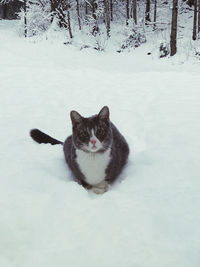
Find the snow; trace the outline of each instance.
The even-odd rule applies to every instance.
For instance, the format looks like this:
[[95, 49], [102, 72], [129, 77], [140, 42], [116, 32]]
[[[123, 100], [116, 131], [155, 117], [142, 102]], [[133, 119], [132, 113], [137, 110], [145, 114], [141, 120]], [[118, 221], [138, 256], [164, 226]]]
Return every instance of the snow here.
[[[200, 89], [199, 61], [188, 61], [183, 64], [181, 55], [168, 59], [160, 60], [154, 56], [148, 56], [149, 46], [145, 44], [133, 52], [121, 54], [88, 50], [79, 51], [75, 48], [65, 46], [58, 42], [43, 41], [35, 43], [18, 37], [14, 21], [0, 21], [0, 87], [1, 91], [0, 104], [1, 108], [0, 117], [1, 124], [0, 139], [0, 184], [0, 266], [9, 267], [64, 267], [68, 266], [107, 267], [159, 267], [163, 266], [190, 267], [199, 266], [200, 254], [200, 166], [199, 162], [200, 140]], [[109, 191], [102, 195], [97, 195], [84, 189], [73, 180], [65, 163], [61, 146], [41, 145], [33, 142], [29, 136], [29, 130], [36, 127], [60, 140], [64, 140], [71, 133], [70, 110], [77, 110], [82, 116], [89, 116], [99, 112], [104, 105], [110, 106], [111, 119], [127, 139], [131, 151], [128, 164], [117, 183], [111, 187]]]

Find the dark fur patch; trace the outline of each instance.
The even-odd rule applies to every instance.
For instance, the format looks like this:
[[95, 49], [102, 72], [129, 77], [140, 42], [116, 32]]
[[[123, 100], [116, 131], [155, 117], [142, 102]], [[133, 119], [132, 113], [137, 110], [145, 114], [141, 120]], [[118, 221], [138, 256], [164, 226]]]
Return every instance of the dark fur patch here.
[[45, 143], [45, 144], [49, 143], [53, 145], [62, 144], [64, 143], [60, 141], [53, 138], [48, 135], [37, 129], [33, 129], [30, 131], [30, 135], [33, 139], [35, 141], [41, 144], [41, 143]]

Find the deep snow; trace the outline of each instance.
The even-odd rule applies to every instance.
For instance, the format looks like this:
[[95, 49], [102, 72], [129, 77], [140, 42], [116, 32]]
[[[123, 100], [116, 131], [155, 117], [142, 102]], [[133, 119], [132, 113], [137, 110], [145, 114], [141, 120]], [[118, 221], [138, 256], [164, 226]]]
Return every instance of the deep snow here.
[[[169, 267], [199, 267], [200, 261], [200, 150], [200, 64], [192, 62], [181, 63], [179, 55], [172, 59], [159, 60], [147, 55], [149, 48], [146, 44], [131, 53], [118, 54], [114, 53], [100, 53], [91, 50], [82, 51], [56, 43], [45, 42], [35, 43], [18, 37], [15, 28], [15, 22], [0, 21], [0, 88], [1, 92], [0, 103], [1, 108], [0, 155], [0, 267], [77, 267], [81, 266], [94, 267]], [[36, 127], [61, 140], [71, 134], [70, 110], [74, 109], [86, 116], [97, 113], [103, 105], [109, 105], [111, 113], [111, 119], [125, 136], [130, 146], [131, 152], [128, 165], [121, 176], [120, 181], [106, 193], [98, 196], [87, 191], [72, 180], [71, 175], [65, 163], [61, 146], [41, 145], [34, 143], [29, 137], [29, 130]]]

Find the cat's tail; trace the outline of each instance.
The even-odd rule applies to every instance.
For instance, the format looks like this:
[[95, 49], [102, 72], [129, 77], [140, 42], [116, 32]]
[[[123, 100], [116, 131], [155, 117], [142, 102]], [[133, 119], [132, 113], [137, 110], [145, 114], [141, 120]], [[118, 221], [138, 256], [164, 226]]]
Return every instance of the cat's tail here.
[[55, 139], [48, 135], [37, 129], [33, 129], [30, 131], [30, 135], [33, 139], [35, 141], [41, 144], [42, 143], [46, 144], [49, 143], [53, 145], [62, 144], [64, 143], [60, 141]]

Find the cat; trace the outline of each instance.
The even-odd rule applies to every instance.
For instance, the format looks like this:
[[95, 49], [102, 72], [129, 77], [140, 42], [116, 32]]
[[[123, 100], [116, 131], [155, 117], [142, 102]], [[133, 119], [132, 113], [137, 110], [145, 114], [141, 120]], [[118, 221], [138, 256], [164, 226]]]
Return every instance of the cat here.
[[98, 114], [87, 118], [83, 117], [76, 111], [71, 111], [70, 115], [72, 123], [72, 135], [68, 137], [64, 143], [53, 138], [37, 129], [30, 130], [31, 137], [38, 143], [49, 143], [53, 145], [62, 144], [66, 161], [73, 174], [76, 181], [84, 187], [91, 190], [97, 194], [102, 194], [108, 190], [108, 185], [114, 182], [121, 172], [127, 161], [129, 153], [129, 147], [125, 139], [110, 120], [110, 114], [108, 106], [104, 106]]

